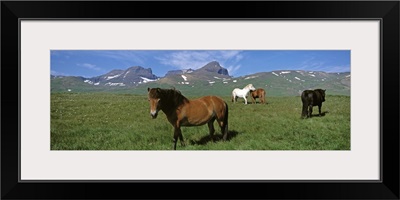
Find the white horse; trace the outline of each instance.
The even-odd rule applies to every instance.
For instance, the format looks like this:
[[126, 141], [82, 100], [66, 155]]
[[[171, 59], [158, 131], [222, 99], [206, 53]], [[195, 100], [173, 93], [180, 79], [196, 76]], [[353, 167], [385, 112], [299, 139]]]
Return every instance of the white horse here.
[[247, 96], [248, 96], [250, 91], [256, 90], [254, 86], [252, 84], [248, 84], [248, 85], [243, 88], [244, 89], [235, 88], [232, 92], [232, 102], [236, 102], [238, 97], [244, 98], [245, 102], [246, 105], [247, 103]]

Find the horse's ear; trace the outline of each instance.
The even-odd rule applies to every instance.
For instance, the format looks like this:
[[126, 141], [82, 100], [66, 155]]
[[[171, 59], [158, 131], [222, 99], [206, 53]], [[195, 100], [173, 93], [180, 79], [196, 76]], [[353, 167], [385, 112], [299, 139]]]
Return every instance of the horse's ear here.
[[157, 88], [157, 92], [160, 93], [161, 91], [161, 89], [159, 88]]
[[149, 93], [150, 89], [150, 88], [147, 88]]

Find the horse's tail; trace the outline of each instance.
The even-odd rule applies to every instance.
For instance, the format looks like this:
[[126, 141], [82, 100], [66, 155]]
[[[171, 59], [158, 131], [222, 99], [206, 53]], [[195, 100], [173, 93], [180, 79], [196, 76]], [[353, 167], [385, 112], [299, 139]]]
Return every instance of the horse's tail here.
[[226, 140], [227, 139], [228, 131], [228, 112], [229, 114], [228, 108], [228, 104], [225, 102], [224, 101], [225, 105], [225, 114], [223, 122], [223, 134], [222, 132], [223, 136], [223, 140]]

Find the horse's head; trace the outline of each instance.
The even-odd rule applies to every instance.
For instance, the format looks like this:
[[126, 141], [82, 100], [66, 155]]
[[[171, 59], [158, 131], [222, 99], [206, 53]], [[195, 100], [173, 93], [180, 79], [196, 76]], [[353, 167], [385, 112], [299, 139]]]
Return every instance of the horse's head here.
[[247, 88], [251, 91], [255, 91], [256, 89], [252, 84], [248, 84], [245, 88]]
[[161, 89], [159, 88], [148, 88], [148, 100], [150, 103], [150, 113], [152, 118], [154, 119], [157, 117], [158, 113], [161, 108]]
[[320, 89], [320, 91], [322, 98], [322, 102], [325, 102], [325, 93], [326, 89], [324, 90]]

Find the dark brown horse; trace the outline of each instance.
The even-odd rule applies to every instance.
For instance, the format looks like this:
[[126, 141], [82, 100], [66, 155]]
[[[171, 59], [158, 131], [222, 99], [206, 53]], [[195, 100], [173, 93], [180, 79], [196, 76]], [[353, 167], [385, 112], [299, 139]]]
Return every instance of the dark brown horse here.
[[265, 103], [266, 91], [264, 89], [260, 88], [257, 89], [253, 91], [250, 91], [252, 99], [253, 104], [256, 103], [256, 98], [259, 98], [260, 102], [260, 103], [265, 104], [266, 102]]
[[325, 102], [325, 94], [326, 90], [320, 89], [317, 89], [313, 90], [304, 90], [301, 95], [302, 105], [303, 103], [302, 113], [301, 117], [304, 118], [310, 118], [312, 115], [313, 110], [313, 106], [318, 106], [319, 112], [319, 116], [321, 116], [321, 111], [322, 103]]
[[206, 96], [196, 99], [190, 100], [183, 96], [179, 90], [172, 89], [148, 88], [148, 97], [150, 104], [150, 114], [154, 120], [157, 116], [159, 111], [162, 110], [166, 115], [168, 120], [174, 128], [174, 149], [175, 151], [178, 138], [181, 142], [181, 145], [184, 145], [183, 137], [181, 131], [181, 126], [199, 126], [207, 123], [209, 128], [209, 133], [212, 138], [215, 131], [214, 126], [214, 122], [216, 119], [223, 135], [223, 140], [226, 140], [228, 132], [228, 107], [225, 101], [216, 96]]

